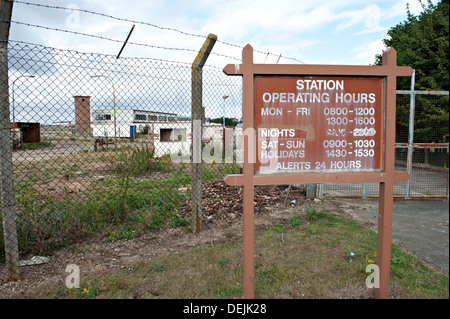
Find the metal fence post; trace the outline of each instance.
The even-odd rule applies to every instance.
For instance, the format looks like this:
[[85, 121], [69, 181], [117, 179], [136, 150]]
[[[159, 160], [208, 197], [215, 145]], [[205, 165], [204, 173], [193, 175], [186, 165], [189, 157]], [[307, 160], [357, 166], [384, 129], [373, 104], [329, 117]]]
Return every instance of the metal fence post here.
[[363, 183], [363, 193], [362, 197], [363, 199], [367, 199], [367, 185], [368, 187], [367, 183]]
[[[408, 144], [407, 163], [407, 171], [410, 176], [412, 176], [412, 160], [413, 154], [414, 132], [415, 98], [415, 93], [414, 89], [415, 83], [415, 71], [414, 69], [411, 77], [410, 100], [410, 105], [409, 128]], [[411, 188], [411, 178], [406, 182], [405, 199], [410, 199], [411, 193], [410, 194]]]
[[9, 280], [21, 280], [19, 261], [17, 233], [15, 205], [14, 185], [12, 159], [12, 147], [9, 102], [8, 67], [8, 42], [10, 25], [13, 3], [12, 1], [1, 1], [0, 18], [2, 22], [0, 22], [0, 176], [2, 223], [4, 236], [5, 258]]
[[317, 188], [317, 184], [307, 184], [306, 187], [306, 197], [312, 199], [316, 198]]
[[192, 65], [192, 80], [191, 103], [192, 108], [191, 112], [192, 122], [192, 174], [191, 185], [192, 207], [193, 229], [196, 232], [200, 232], [202, 227], [201, 219], [202, 211], [202, 157], [201, 153], [203, 117], [202, 96], [202, 69], [217, 39], [217, 35], [209, 34]]

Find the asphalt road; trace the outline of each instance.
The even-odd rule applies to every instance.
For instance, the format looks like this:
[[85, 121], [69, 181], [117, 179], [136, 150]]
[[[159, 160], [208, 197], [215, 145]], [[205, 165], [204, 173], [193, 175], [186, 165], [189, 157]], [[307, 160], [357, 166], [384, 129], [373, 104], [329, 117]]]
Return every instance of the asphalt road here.
[[[394, 242], [404, 248], [424, 261], [440, 269], [448, 274], [449, 272], [449, 200], [394, 200], [392, 237]], [[378, 214], [378, 200], [348, 199], [341, 201], [347, 205], [346, 210], [350, 212], [358, 219], [364, 221], [373, 223], [374, 230], [377, 230]]]

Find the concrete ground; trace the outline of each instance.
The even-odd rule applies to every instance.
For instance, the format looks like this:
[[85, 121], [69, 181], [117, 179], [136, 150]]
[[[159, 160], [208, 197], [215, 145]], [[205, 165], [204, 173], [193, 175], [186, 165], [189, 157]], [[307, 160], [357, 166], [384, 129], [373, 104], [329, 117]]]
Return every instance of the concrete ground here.
[[[432, 265], [449, 274], [449, 204], [448, 200], [394, 200], [393, 217], [393, 229], [392, 234], [393, 242], [420, 258], [427, 263]], [[377, 230], [378, 214], [378, 200], [349, 199], [339, 200], [345, 204], [345, 209], [360, 220], [371, 223], [374, 230]]]

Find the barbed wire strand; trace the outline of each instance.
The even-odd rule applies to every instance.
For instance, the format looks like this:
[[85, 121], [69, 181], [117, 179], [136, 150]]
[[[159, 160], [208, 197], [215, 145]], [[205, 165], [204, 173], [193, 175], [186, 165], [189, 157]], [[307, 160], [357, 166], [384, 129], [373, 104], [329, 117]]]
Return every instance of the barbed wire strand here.
[[[72, 7], [70, 8], [52, 5], [41, 4], [33, 3], [25, 1], [15, 0], [14, 3], [33, 6], [45, 8], [50, 9], [65, 10], [69, 10], [81, 12], [99, 16], [112, 19], [119, 21], [128, 22], [148, 26], [162, 30], [168, 31], [175, 32], [188, 36], [203, 38], [206, 36], [203, 35], [186, 32], [178, 29], [160, 26], [152, 23], [135, 20], [124, 18], [117, 17], [107, 14], [84, 9]], [[243, 46], [223, 41], [218, 39], [216, 42], [221, 43], [225, 45], [234, 47], [242, 49]], [[271, 55], [276, 57], [280, 57], [280, 55], [269, 52], [259, 51], [261, 50], [254, 49], [254, 53], [255, 52], [266, 55]], [[299, 63], [304, 64], [304, 62], [298, 59], [290, 57], [282, 56], [283, 60], [284, 59], [295, 61]], [[232, 58], [236, 60], [241, 60], [236, 58]], [[13, 0], [6, 0], [11, 1]]]
[[[80, 54], [97, 54], [99, 55], [115, 57], [116, 55], [112, 54], [108, 54], [97, 52], [93, 52], [87, 53], [72, 49], [64, 49], [47, 46], [42, 44], [38, 44], [25, 41], [17, 40], [11, 40], [11, 39], [7, 42], [12, 43], [19, 43], [24, 44], [30, 46], [41, 47], [46, 49], [62, 51], [75, 53]], [[169, 63], [176, 65], [187, 65], [191, 66], [193, 62], [187, 62], [171, 60], [151, 57], [121, 57], [121, 60], [152, 60], [150, 61]], [[210, 65], [205, 65], [204, 68], [211, 68], [219, 70], [223, 70], [223, 67], [216, 66]], [[28, 49], [33, 50], [33, 47]]]
[[[69, 33], [70, 34], [85, 36], [118, 43], [123, 43], [123, 40], [119, 40], [91, 34], [75, 31], [61, 29], [52, 27], [44, 26], [17, 21], [11, 20], [12, 21], [0, 20], [0, 22], [10, 22], [15, 24], [44, 29], [53, 31]], [[181, 48], [165, 47], [142, 43], [138, 43], [129, 41], [128, 44], [130, 45], [134, 45], [148, 47], [156, 49], [168, 50], [179, 51], [184, 51], [197, 53], [198, 51], [193, 49]], [[209, 54], [218, 56], [236, 60], [241, 62], [241, 59], [218, 53], [212, 52]]]

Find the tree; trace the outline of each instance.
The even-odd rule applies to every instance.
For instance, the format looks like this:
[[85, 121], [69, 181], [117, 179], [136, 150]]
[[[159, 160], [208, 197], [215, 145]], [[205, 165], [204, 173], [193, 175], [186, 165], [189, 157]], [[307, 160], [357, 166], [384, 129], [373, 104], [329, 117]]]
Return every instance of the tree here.
[[[387, 33], [390, 38], [384, 39], [383, 42], [387, 47], [394, 47], [397, 51], [398, 55], [397, 59], [398, 65], [410, 66], [416, 70], [416, 90], [449, 90], [449, 5], [448, 0], [441, 0], [438, 4], [434, 5], [428, 0], [428, 8], [420, 1], [424, 11], [417, 17], [412, 15], [409, 9], [409, 4], [407, 7], [407, 20], [391, 28]], [[381, 55], [376, 55], [375, 65], [381, 65]], [[403, 89], [409, 89], [409, 85], [407, 81], [400, 84]]]
[[[225, 116], [225, 126], [228, 127], [234, 127], [238, 124], [240, 123], [238, 119], [232, 118], [226, 118]], [[223, 124], [223, 117], [219, 117], [221, 118], [214, 118], [209, 120], [211, 124], [212, 123], [216, 123]]]
[[[419, 0], [424, 11], [418, 16], [413, 16], [407, 5], [407, 20], [391, 28], [387, 33], [390, 38], [384, 39], [383, 43], [388, 47], [394, 47], [397, 52], [397, 65], [411, 66], [415, 71], [415, 89], [428, 91], [449, 90], [449, 5], [448, 0], [442, 0], [435, 5], [428, 0], [428, 7]], [[416, 109], [414, 137], [415, 142], [429, 143], [436, 142], [443, 142], [444, 135], [448, 134], [449, 107], [448, 96], [438, 97], [416, 96]], [[409, 117], [409, 105], [398, 103], [397, 108], [397, 131], [408, 127]], [[404, 78], [398, 80], [398, 89], [410, 89], [410, 80]], [[382, 56], [377, 54], [375, 64], [381, 65]], [[407, 142], [404, 137], [399, 136], [397, 142]]]

